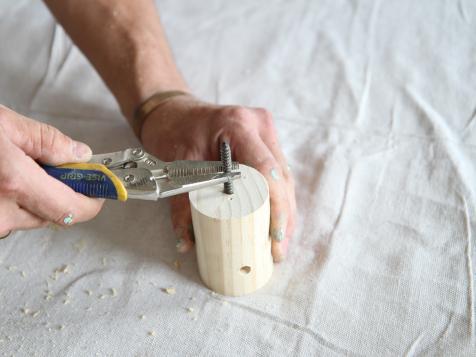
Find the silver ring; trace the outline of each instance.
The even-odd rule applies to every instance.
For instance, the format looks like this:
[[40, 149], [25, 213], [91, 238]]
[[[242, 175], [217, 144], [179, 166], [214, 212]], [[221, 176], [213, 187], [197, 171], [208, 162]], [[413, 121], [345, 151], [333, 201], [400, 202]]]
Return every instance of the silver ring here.
[[7, 238], [12, 232], [11, 230], [9, 231], [5, 234], [6, 235], [0, 236], [0, 240], [3, 239]]

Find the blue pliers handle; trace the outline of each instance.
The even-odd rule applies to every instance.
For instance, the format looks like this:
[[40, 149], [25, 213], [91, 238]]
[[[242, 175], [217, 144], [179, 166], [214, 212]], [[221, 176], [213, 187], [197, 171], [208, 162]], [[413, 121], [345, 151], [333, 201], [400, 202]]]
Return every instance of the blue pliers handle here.
[[74, 163], [58, 166], [50, 166], [44, 165], [43, 168], [49, 175], [59, 180], [63, 183], [70, 187], [75, 191], [90, 197], [112, 199], [122, 201], [126, 201], [128, 197], [127, 189], [121, 179], [104, 165], [95, 163]]

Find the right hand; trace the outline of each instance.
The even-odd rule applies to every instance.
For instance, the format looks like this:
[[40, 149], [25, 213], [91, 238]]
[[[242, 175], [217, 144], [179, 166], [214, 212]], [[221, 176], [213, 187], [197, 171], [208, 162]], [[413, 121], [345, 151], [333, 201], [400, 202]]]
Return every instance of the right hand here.
[[[77, 193], [70, 188], [54, 178], [50, 177], [39, 165], [37, 161], [44, 164], [57, 165], [65, 163], [82, 162], [88, 161], [92, 154], [91, 150], [86, 144], [74, 141], [52, 126], [24, 117], [5, 107], [0, 104], [0, 238], [13, 230], [31, 229], [44, 226], [52, 223], [62, 226], [89, 220], [97, 215], [103, 204], [103, 199], [93, 199]], [[72, 220], [68, 219], [71, 214]]]

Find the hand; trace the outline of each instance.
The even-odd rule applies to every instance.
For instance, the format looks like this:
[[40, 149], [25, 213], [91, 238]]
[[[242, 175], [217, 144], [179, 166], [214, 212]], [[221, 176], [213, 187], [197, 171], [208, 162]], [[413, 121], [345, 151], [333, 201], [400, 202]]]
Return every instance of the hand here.
[[[271, 114], [264, 109], [233, 106], [218, 106], [199, 101], [190, 96], [180, 96], [169, 100], [149, 115], [142, 128], [141, 139], [146, 150], [166, 161], [181, 160], [219, 160], [219, 143], [224, 140], [229, 141], [232, 151], [233, 159], [257, 169], [266, 177], [269, 186], [271, 210], [270, 233], [272, 240], [272, 254], [276, 262], [283, 260], [286, 254], [289, 240], [294, 230], [296, 208], [294, 182], [283, 154], [279, 146]], [[179, 252], [187, 252], [193, 244], [193, 231], [191, 227], [191, 213], [187, 194], [171, 198], [172, 223], [177, 236], [177, 248]]]
[[53, 223], [64, 226], [91, 219], [98, 213], [104, 200], [92, 199], [75, 192], [70, 188], [47, 174], [35, 160], [45, 164], [55, 165], [66, 163], [88, 161], [91, 156], [91, 149], [85, 144], [74, 141], [53, 127], [22, 116], [7, 108], [0, 105], [0, 237], [12, 230], [31, 229]]

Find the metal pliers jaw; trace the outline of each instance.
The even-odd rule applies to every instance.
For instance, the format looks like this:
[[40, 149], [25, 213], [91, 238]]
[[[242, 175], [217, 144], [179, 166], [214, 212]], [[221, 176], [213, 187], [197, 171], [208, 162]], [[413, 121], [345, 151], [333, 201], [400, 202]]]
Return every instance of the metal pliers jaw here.
[[165, 162], [146, 152], [141, 148], [130, 148], [125, 150], [112, 153], [93, 155], [89, 163], [103, 165], [113, 173], [121, 182], [126, 189], [128, 198], [148, 200], [155, 200], [191, 191], [216, 184], [222, 184], [241, 177], [238, 162], [232, 162], [232, 172], [225, 174], [222, 161], [200, 161], [182, 160], [170, 162]]

